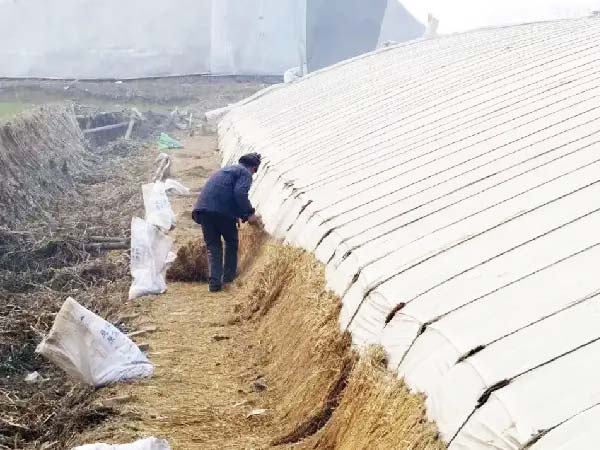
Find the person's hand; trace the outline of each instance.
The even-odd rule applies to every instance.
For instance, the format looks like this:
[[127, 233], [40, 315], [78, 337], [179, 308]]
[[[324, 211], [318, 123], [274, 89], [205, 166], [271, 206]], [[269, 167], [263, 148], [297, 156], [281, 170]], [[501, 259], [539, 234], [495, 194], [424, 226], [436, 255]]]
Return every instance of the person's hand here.
[[261, 223], [262, 222], [260, 216], [256, 214], [253, 214], [248, 217], [247, 222], [252, 225], [257, 225]]
[[250, 225], [260, 228], [263, 228], [264, 226], [260, 215], [254, 214], [253, 214], [247, 218], [249, 219], [247, 220]]

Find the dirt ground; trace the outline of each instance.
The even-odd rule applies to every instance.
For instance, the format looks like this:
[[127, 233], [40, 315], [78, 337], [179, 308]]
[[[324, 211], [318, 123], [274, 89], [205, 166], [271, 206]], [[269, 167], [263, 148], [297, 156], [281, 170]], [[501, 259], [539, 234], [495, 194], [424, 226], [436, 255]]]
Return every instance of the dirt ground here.
[[101, 398], [132, 397], [123, 406], [121, 415], [81, 439], [81, 443], [100, 442], [123, 442], [150, 435], [167, 438], [174, 449], [251, 449], [266, 448], [272, 436], [268, 429], [268, 417], [247, 418], [253, 409], [267, 406], [260, 394], [251, 392], [252, 382], [260, 376], [260, 368], [253, 364], [252, 347], [247, 338], [254, 332], [251, 325], [226, 325], [226, 317], [234, 312], [235, 302], [231, 294], [208, 295], [205, 285], [172, 284], [167, 294], [159, 299], [142, 300], [137, 310], [144, 319], [139, 321], [139, 325], [156, 325], [159, 330], [143, 339], [150, 345], [149, 356], [156, 365], [155, 377], [146, 382], [113, 388], [102, 393]]
[[0, 79], [0, 120], [39, 104], [59, 103], [69, 101], [109, 111], [137, 106], [140, 111], [169, 112], [176, 107], [184, 107], [200, 113], [232, 103], [249, 96], [258, 90], [280, 80], [273, 78], [188, 76], [180, 77], [116, 81], [41, 80], [20, 80]]
[[[236, 290], [240, 290], [240, 284], [227, 293], [209, 294], [205, 283], [171, 283], [165, 295], [138, 300], [129, 307], [132, 315], [140, 315], [132, 322], [140, 329], [156, 325], [157, 331], [135, 338], [139, 343], [149, 344], [149, 356], [156, 366], [155, 375], [149, 380], [140, 383], [116, 386], [98, 393], [98, 402], [118, 401], [121, 414], [95, 430], [78, 438], [76, 443], [105, 442], [122, 442], [150, 435], [167, 438], [174, 450], [211, 449], [253, 449], [268, 448], [271, 437], [269, 412], [255, 415], [261, 409], [269, 409], [269, 403], [273, 401], [269, 392], [254, 392], [253, 383], [263, 375], [254, 346], [261, 344], [254, 341], [256, 326], [253, 322], [228, 323], [236, 310]], [[174, 175], [193, 191], [198, 191], [211, 171], [218, 167], [214, 138], [202, 136], [185, 140], [185, 150], [174, 151]], [[189, 216], [195, 197], [173, 199], [172, 205], [178, 219], [178, 225], [172, 236], [178, 246], [184, 244], [190, 239], [198, 236], [199, 230]]]

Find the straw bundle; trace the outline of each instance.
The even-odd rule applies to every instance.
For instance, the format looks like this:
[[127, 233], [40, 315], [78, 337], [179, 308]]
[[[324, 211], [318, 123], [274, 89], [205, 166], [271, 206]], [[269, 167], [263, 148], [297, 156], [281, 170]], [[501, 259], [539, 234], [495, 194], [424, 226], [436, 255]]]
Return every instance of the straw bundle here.
[[91, 172], [95, 158], [86, 148], [83, 137], [74, 117], [72, 109], [64, 106], [45, 106], [22, 114], [5, 123], [0, 123], [0, 200], [4, 212], [0, 217], [0, 225], [12, 227], [24, 221], [31, 219], [37, 220], [49, 218], [54, 207], [56, 198], [62, 195], [68, 195], [72, 198], [80, 198], [75, 182]]
[[274, 445], [298, 442], [315, 433], [327, 422], [339, 400], [354, 362], [349, 336], [340, 332], [337, 323], [340, 306], [339, 300], [325, 288], [323, 267], [309, 254], [299, 249], [270, 243], [265, 247], [245, 290], [247, 302], [241, 315], [259, 321], [259, 339], [264, 345], [265, 359], [268, 363], [266, 369], [270, 382], [279, 389], [275, 408], [280, 431], [278, 436], [273, 440]]
[[423, 396], [411, 394], [404, 382], [385, 369], [384, 349], [375, 348], [358, 363], [348, 382], [342, 401], [330, 421], [312, 443], [304, 448], [347, 450], [385, 450], [401, 448], [415, 450], [441, 450], [447, 448], [439, 438], [435, 425], [427, 421]]
[[[209, 276], [208, 255], [207, 249], [203, 239], [200, 237], [190, 241], [179, 249], [177, 254], [177, 258], [169, 268], [167, 272], [167, 279], [171, 281], [192, 282], [203, 282], [207, 281]], [[264, 231], [251, 226], [244, 226], [240, 229], [239, 238], [240, 240], [238, 253], [239, 257], [239, 272], [245, 271], [254, 259], [264, 239]]]

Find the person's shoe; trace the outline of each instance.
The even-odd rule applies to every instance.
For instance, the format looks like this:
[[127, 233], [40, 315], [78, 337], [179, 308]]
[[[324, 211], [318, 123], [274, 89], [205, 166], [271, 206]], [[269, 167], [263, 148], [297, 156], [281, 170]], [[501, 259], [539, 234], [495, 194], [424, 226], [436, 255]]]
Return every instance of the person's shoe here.
[[209, 287], [209, 292], [214, 293], [216, 293], [222, 291], [222, 286], [218, 285], [219, 286], [211, 285]]
[[233, 278], [226, 277], [228, 278], [223, 278], [223, 283], [226, 284], [230, 284], [234, 282], [236, 278], [237, 277], [231, 277]]

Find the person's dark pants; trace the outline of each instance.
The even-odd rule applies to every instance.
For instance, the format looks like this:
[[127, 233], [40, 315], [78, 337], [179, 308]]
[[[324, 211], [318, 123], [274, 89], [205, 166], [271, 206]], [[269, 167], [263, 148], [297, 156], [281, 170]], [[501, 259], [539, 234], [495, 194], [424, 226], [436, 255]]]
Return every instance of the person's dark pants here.
[[[238, 242], [238, 229], [236, 220], [219, 214], [201, 213], [199, 218], [208, 252], [209, 262], [209, 286], [211, 290], [219, 290], [223, 282], [228, 283], [233, 281], [237, 274]], [[223, 262], [223, 240], [225, 243], [225, 258]]]

